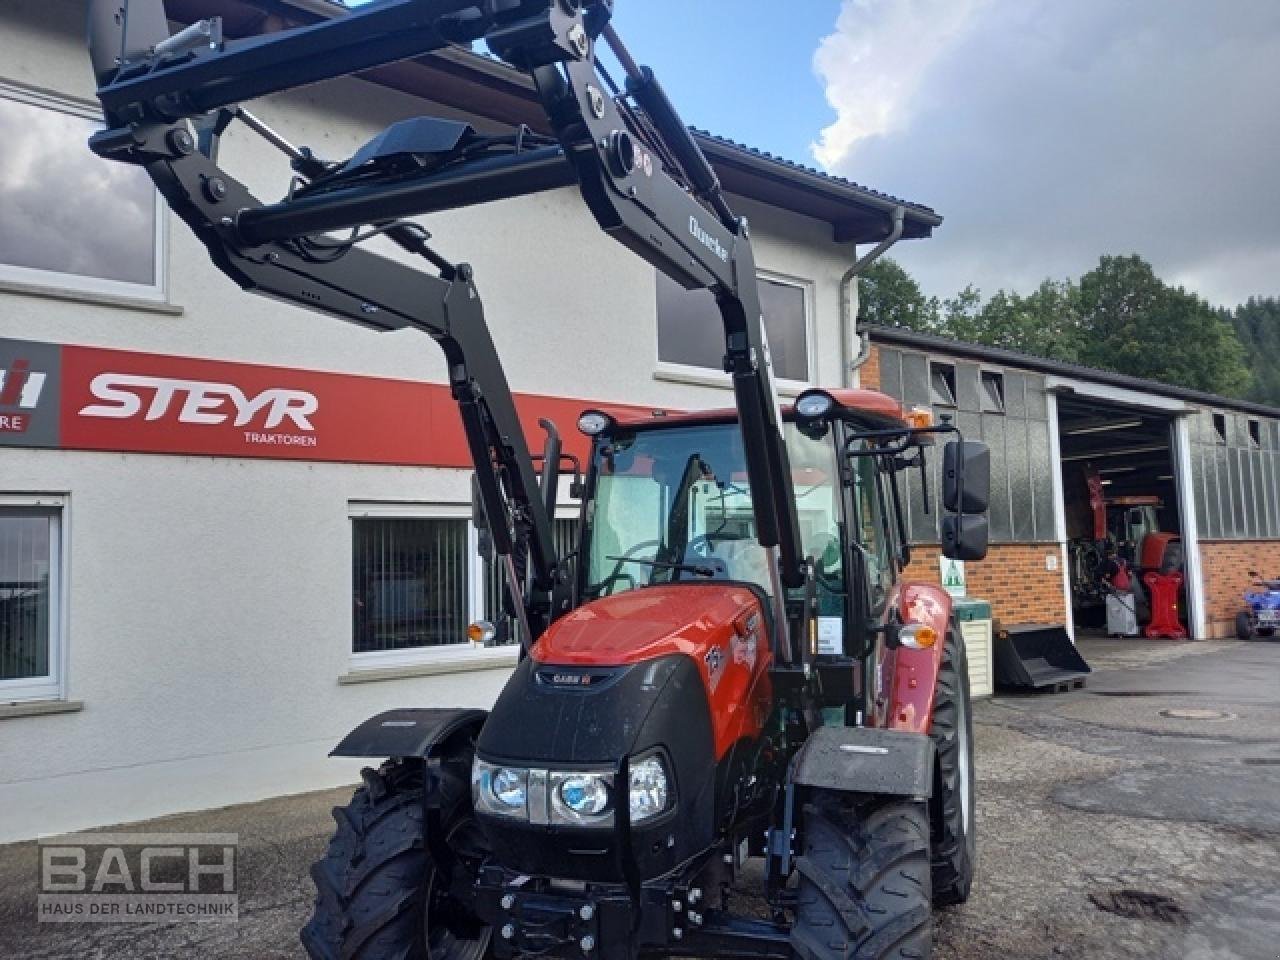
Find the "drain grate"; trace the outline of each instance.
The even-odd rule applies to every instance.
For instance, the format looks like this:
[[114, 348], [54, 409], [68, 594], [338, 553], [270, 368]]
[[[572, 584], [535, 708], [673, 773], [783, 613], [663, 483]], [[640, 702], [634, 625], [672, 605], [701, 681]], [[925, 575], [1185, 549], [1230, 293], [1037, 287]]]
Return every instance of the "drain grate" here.
[[1173, 719], [1210, 721], [1227, 719], [1231, 715], [1223, 711], [1199, 708], [1172, 708], [1159, 711], [1161, 716]]
[[1152, 892], [1129, 889], [1089, 893], [1089, 900], [1100, 910], [1118, 916], [1143, 921], [1153, 921], [1182, 927], [1189, 923], [1188, 915], [1173, 898]]

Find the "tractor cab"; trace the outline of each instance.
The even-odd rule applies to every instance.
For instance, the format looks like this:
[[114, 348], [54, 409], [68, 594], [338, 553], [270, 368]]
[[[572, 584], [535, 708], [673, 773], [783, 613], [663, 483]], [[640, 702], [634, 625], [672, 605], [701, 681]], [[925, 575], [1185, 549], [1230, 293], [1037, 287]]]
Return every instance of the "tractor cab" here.
[[[731, 583], [751, 587], [771, 614], [803, 599], [804, 587], [787, 588], [779, 582], [776, 553], [760, 544], [742, 434], [735, 409], [617, 419], [594, 409], [582, 414], [578, 428], [593, 439], [576, 584], [578, 604], [658, 585]], [[919, 411], [906, 414], [895, 400], [871, 390], [811, 391], [781, 416], [803, 556], [810, 570], [816, 617], [815, 655], [859, 656], [866, 652], [865, 636], [847, 626], [883, 613], [900, 571], [910, 560], [901, 471], [920, 468], [927, 502], [928, 488], [923, 449], [932, 443], [935, 429]], [[964, 549], [971, 554], [985, 551], [985, 528], [968, 525]], [[980, 478], [970, 476], [971, 492]]]

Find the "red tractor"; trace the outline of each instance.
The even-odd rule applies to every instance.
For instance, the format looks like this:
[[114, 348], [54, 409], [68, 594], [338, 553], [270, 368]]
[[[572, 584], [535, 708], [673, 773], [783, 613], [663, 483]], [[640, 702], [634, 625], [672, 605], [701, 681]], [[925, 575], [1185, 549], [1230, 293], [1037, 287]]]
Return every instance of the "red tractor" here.
[[[143, 166], [225, 273], [242, 286], [380, 331], [416, 327], [441, 344], [475, 467], [476, 514], [507, 570], [507, 607], [523, 656], [491, 711], [414, 706], [379, 714], [352, 732], [333, 753], [384, 760], [342, 810], [327, 855], [312, 868], [318, 895], [302, 941], [313, 958], [637, 957], [646, 954], [792, 958], [928, 957], [932, 906], [967, 898], [975, 866], [973, 742], [964, 651], [948, 595], [935, 585], [899, 581], [910, 559], [901, 474], [918, 468], [926, 510], [931, 502], [925, 452], [943, 434], [940, 534], [945, 555], [974, 561], [986, 554], [989, 459], [986, 447], [906, 413], [889, 397], [863, 390], [809, 390], [784, 410], [776, 401], [747, 223], [733, 214], [712, 170], [650, 71], [637, 66], [612, 30], [607, 0], [386, 0], [321, 24], [231, 43], [211, 20], [169, 37], [161, 0], [93, 0], [90, 41], [107, 127], [90, 142], [100, 156]], [[712, 290], [721, 310], [735, 409], [626, 419], [587, 410], [578, 425], [591, 439], [576, 564], [557, 552], [551, 529], [562, 451], [551, 424], [538, 474], [482, 312], [472, 270], [439, 256], [422, 226], [402, 218], [551, 188], [569, 171], [602, 228], [689, 289]], [[500, 58], [532, 73], [553, 134], [482, 135], [463, 123], [425, 118], [400, 122], [345, 161], [329, 162], [291, 145], [237, 103], [278, 90], [479, 38]], [[266, 205], [216, 162], [219, 138], [239, 120], [289, 154], [296, 177], [283, 200]], [[381, 235], [430, 264], [426, 271], [360, 248]], [[628, 76], [624, 92], [596, 61], [596, 43], [609, 43]], [[737, 901], [748, 881], [757, 880], [764, 913]]]

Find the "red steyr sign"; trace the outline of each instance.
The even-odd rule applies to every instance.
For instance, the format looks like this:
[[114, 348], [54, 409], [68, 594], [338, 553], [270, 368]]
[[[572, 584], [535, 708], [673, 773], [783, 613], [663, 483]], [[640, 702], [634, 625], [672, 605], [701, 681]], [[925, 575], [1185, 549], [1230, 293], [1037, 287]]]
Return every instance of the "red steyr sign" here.
[[[77, 346], [0, 340], [0, 444], [71, 449], [452, 467], [471, 465], [457, 410], [446, 385]], [[568, 398], [522, 395], [516, 401], [527, 436], [535, 451], [542, 445], [538, 418], [552, 419], [561, 429], [567, 450], [585, 456], [587, 445], [576, 429], [577, 418], [585, 407], [600, 407], [618, 414], [634, 414], [640, 408]]]

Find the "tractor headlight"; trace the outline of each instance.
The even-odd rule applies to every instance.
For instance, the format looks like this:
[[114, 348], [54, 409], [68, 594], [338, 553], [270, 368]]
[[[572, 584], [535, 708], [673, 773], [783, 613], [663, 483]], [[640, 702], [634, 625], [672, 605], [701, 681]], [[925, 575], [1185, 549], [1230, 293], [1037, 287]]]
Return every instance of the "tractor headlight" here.
[[600, 773], [551, 773], [552, 788], [550, 794], [553, 821], [595, 825], [607, 817], [612, 822], [612, 775]]
[[478, 810], [497, 815], [527, 819], [529, 806], [528, 770], [508, 767], [499, 767], [477, 760], [473, 763], [472, 780], [473, 806]]
[[631, 765], [629, 775], [629, 800], [630, 820], [633, 825], [646, 821], [663, 813], [668, 809], [671, 793], [668, 775], [661, 755], [654, 754]]
[[[622, 801], [622, 786], [617, 780], [616, 771], [604, 770], [553, 771], [496, 765], [477, 758], [472, 762], [472, 804], [477, 812], [509, 818], [533, 824], [601, 828], [613, 827], [618, 806]], [[674, 803], [674, 791], [665, 761], [660, 753], [650, 753], [630, 763], [626, 796], [632, 825], [641, 824], [670, 810]]]

